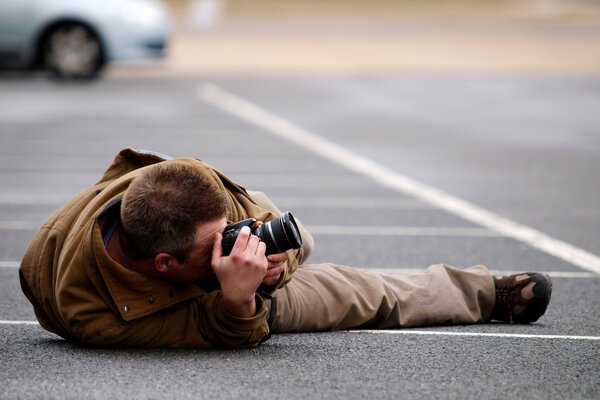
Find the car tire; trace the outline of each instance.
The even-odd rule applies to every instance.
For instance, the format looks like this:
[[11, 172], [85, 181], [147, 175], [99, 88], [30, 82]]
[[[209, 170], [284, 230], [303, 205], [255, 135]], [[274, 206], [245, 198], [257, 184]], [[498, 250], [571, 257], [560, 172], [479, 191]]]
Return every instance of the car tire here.
[[66, 23], [57, 26], [48, 32], [43, 41], [42, 50], [43, 64], [56, 78], [71, 79], [91, 79], [98, 76], [104, 64], [104, 59], [102, 45], [97, 35], [89, 28], [84, 25], [76, 23]]

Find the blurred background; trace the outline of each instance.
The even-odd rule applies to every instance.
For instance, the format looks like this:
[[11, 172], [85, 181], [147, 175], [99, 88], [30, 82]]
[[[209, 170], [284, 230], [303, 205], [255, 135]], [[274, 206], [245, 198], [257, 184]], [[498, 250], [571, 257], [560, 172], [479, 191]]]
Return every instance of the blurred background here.
[[176, 73], [228, 73], [251, 72], [256, 73], [333, 72], [337, 73], [444, 72], [600, 72], [600, 1], [556, 0], [377, 0], [364, 1], [346, 0], [221, 0], [170, 0], [167, 4], [176, 24], [165, 72]]
[[[165, 0], [175, 25], [163, 73], [172, 74], [217, 73], [342, 73], [363, 74], [405, 72], [511, 73], [517, 72], [566, 73], [600, 71], [600, 1], [540, 0], [374, 0], [366, 1], [343, 0]], [[135, 72], [119, 70], [117, 74]]]
[[[338, 73], [365, 74], [407, 72], [446, 73], [595, 73], [600, 70], [600, 1], [593, 0], [224, 0], [120, 0], [79, 2], [72, 0], [3, 0], [0, 6], [0, 60], [27, 58], [19, 66], [33, 62], [51, 64], [51, 43], [60, 48], [71, 48], [72, 52], [63, 58], [86, 63], [88, 70], [108, 66], [103, 71], [115, 76], [157, 75]], [[57, 17], [85, 21], [100, 38], [100, 45], [82, 39], [86, 33], [70, 31], [58, 38], [48, 38], [52, 29], [34, 32], [32, 26]], [[28, 54], [15, 56], [15, 46], [28, 47]], [[76, 47], [87, 50], [87, 57], [74, 54]], [[59, 70], [58, 60], [49, 69]], [[148, 8], [152, 3], [159, 11]], [[141, 62], [150, 59], [163, 62]]]
[[363, 74], [403, 72], [502, 73], [525, 72], [555, 73], [600, 72], [600, 2], [588, 0], [375, 0], [365, 1], [343, 0], [222, 0], [171, 0], [166, 3], [176, 24], [164, 73], [342, 73]]

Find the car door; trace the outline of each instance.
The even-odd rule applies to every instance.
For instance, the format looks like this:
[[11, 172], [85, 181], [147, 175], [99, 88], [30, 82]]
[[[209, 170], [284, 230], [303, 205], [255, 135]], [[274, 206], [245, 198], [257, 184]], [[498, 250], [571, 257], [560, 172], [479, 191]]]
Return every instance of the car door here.
[[17, 64], [22, 63], [27, 44], [26, 31], [26, 11], [32, 6], [32, 0], [0, 0], [0, 63], [7, 64]]

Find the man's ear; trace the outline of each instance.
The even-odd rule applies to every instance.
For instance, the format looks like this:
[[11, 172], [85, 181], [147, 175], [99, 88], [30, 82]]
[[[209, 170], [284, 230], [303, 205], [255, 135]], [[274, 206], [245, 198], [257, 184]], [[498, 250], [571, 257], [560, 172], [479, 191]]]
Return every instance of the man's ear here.
[[158, 253], [154, 259], [154, 266], [157, 271], [162, 273], [167, 272], [174, 267], [176, 262], [177, 262], [176, 258], [171, 255], [167, 253]]

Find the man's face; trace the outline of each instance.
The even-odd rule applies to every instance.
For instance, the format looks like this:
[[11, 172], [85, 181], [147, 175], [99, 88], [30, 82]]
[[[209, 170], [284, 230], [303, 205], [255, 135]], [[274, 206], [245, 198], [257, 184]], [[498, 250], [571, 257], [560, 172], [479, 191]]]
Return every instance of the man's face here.
[[210, 277], [212, 273], [211, 264], [212, 254], [212, 250], [216, 232], [222, 233], [228, 223], [224, 217], [213, 221], [200, 223], [197, 228], [197, 245], [189, 252], [185, 261], [177, 263], [177, 267], [172, 272], [172, 277], [180, 282], [186, 283], [190, 283]]

